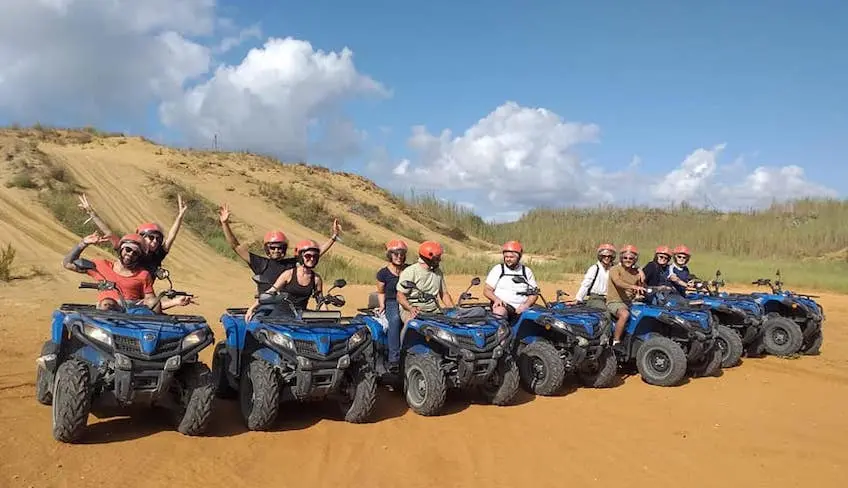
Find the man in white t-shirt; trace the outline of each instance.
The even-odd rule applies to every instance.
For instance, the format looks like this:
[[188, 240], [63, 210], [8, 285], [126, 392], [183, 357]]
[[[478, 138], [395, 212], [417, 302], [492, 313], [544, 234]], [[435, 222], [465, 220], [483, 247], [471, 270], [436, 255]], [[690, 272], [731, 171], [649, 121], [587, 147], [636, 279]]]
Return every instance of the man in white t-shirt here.
[[516, 317], [529, 308], [537, 301], [538, 297], [534, 295], [532, 296], [518, 295], [527, 289], [527, 285], [513, 282], [512, 276], [523, 276], [531, 287], [538, 287], [537, 283], [531, 269], [519, 263], [524, 250], [518, 241], [509, 241], [502, 247], [503, 263], [495, 265], [488, 274], [485, 283], [484, 296], [492, 301], [492, 312], [512, 322]]
[[597, 262], [589, 267], [575, 297], [575, 303], [580, 304], [584, 303], [591, 307], [606, 311], [606, 304], [607, 286], [609, 271], [613, 264], [616, 254], [616, 249], [612, 244], [604, 243], [599, 246], [597, 250]]

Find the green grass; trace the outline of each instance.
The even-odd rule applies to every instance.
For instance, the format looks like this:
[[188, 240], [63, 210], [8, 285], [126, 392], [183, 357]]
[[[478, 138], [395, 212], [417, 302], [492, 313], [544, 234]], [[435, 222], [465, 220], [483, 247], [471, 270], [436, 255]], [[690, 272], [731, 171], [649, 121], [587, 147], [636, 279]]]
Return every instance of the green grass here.
[[331, 230], [334, 218], [338, 218], [339, 222], [346, 232], [353, 232], [357, 229], [354, 224], [345, 218], [333, 216], [320, 199], [314, 197], [305, 191], [291, 185], [284, 187], [279, 184], [260, 182], [259, 187], [259, 194], [271, 202], [292, 219], [309, 228], [319, 232], [326, 233]]
[[150, 179], [162, 189], [162, 195], [171, 207], [177, 207], [178, 195], [182, 195], [183, 203], [189, 207], [183, 219], [183, 225], [202, 238], [204, 242], [221, 255], [235, 260], [239, 258], [227, 242], [218, 217], [218, 206], [205, 198], [194, 190], [186, 187], [174, 180], [160, 175], [151, 175]]
[[[330, 284], [335, 280], [339, 278], [343, 278], [350, 284], [373, 284], [376, 280], [375, 276], [377, 270], [364, 268], [356, 265], [353, 259], [347, 259], [330, 253], [321, 256], [316, 269], [321, 276], [325, 283], [325, 290], [329, 288]], [[344, 294], [344, 290], [341, 290], [340, 294]]]
[[8, 242], [6, 249], [0, 249], [0, 281], [9, 282], [12, 276], [11, 273], [12, 266], [16, 255], [16, 249]]

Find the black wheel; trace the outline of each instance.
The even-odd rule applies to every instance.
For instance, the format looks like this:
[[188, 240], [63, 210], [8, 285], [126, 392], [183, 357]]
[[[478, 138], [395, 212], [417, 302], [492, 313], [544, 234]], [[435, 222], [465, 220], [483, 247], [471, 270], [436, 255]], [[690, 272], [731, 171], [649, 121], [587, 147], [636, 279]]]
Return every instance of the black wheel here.
[[91, 398], [89, 372], [88, 367], [83, 363], [75, 359], [69, 359], [60, 365], [57, 370], [53, 390], [52, 417], [52, 428], [53, 436], [56, 440], [69, 443], [77, 440], [85, 430], [91, 407]]
[[230, 357], [226, 348], [226, 341], [221, 341], [215, 347], [213, 352], [212, 369], [213, 384], [215, 389], [215, 396], [224, 399], [234, 399], [237, 395], [237, 391], [231, 387], [227, 378], [227, 372], [229, 365]]
[[721, 351], [722, 358], [721, 365], [724, 369], [738, 365], [743, 352], [743, 345], [741, 336], [733, 329], [724, 325], [718, 325], [718, 335], [716, 339], [716, 345]]
[[688, 369], [692, 377], [704, 377], [717, 375], [721, 369], [723, 353], [721, 349], [716, 345], [714, 345], [713, 349], [706, 353], [704, 355], [698, 363], [690, 364]]
[[801, 348], [801, 353], [807, 355], [816, 355], [820, 354], [820, 350], [823, 343], [823, 334], [822, 330], [818, 330]]
[[788, 318], [777, 315], [770, 314], [764, 325], [763, 336], [763, 342], [766, 352], [772, 355], [779, 356], [790, 356], [796, 354], [800, 349], [803, 342], [803, 335], [799, 325]]
[[549, 342], [543, 339], [539, 339], [519, 349], [518, 358], [521, 386], [530, 393], [546, 396], [555, 394], [562, 386], [565, 376], [565, 367], [562, 359], [556, 348]]
[[176, 390], [178, 407], [174, 414], [174, 418], [178, 431], [184, 435], [195, 436], [205, 432], [211, 418], [215, 388], [211, 371], [205, 364], [197, 362], [187, 364], [179, 371], [177, 379], [178, 383]]
[[445, 402], [447, 388], [445, 376], [440, 368], [438, 356], [432, 353], [425, 354], [408, 354], [405, 361], [405, 377], [404, 386], [406, 399], [410, 408], [417, 413], [424, 416], [430, 416], [438, 414]]
[[579, 379], [584, 386], [595, 388], [605, 388], [611, 386], [616, 376], [618, 367], [618, 363], [612, 348], [605, 348], [601, 354], [596, 358], [591, 360], [584, 360], [580, 366], [577, 373]]
[[[52, 405], [52, 392], [53, 374], [38, 364], [36, 374], [36, 380], [35, 384], [36, 388], [36, 400], [43, 405]], [[49, 353], [52, 348], [50, 340], [43, 345], [41, 352], [41, 357]]]
[[518, 392], [520, 378], [519, 369], [515, 362], [509, 355], [500, 359], [498, 365], [486, 381], [479, 390], [487, 402], [494, 405], [503, 406], [510, 404]]
[[375, 405], [377, 393], [377, 384], [376, 375], [369, 367], [363, 366], [351, 373], [349, 372], [345, 374], [350, 376], [346, 380], [342, 387], [343, 398], [339, 403], [340, 408], [347, 422], [356, 423], [362, 423], [367, 421], [373, 412]]
[[679, 345], [667, 337], [651, 337], [639, 347], [636, 360], [637, 368], [643, 380], [648, 383], [659, 386], [672, 386], [677, 384], [684, 378], [687, 368], [687, 357]]
[[276, 419], [278, 413], [280, 389], [279, 379], [273, 367], [267, 362], [260, 360], [253, 360], [242, 373], [239, 391], [240, 405], [241, 411], [245, 424], [249, 430], [261, 431], [268, 430]]

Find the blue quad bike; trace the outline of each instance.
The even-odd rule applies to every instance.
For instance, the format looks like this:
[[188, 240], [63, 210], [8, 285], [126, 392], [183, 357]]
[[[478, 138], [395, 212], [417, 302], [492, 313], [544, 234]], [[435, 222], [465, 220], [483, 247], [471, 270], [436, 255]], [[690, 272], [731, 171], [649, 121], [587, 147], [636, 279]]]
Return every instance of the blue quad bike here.
[[693, 377], [714, 376], [721, 370], [722, 353], [717, 346], [718, 324], [712, 314], [698, 306], [669, 307], [659, 304], [665, 299], [664, 295], [674, 292], [672, 287], [651, 287], [646, 290], [645, 299], [632, 302], [629, 317], [619, 345], [614, 348], [620, 368], [628, 368], [634, 364], [644, 382], [659, 386], [674, 386], [679, 384], [688, 373]]
[[[62, 442], [75, 442], [84, 434], [89, 414], [101, 415], [108, 407], [137, 405], [165, 407], [180, 433], [187, 435], [199, 435], [205, 432], [211, 417], [214, 389], [211, 372], [198, 358], [198, 353], [214, 342], [214, 333], [202, 316], [156, 314], [150, 308], [126, 301], [115, 283], [104, 280], [80, 283], [79, 289], [117, 290], [123, 311], [105, 311], [88, 304], [63, 304], [53, 313], [51, 339], [45, 343], [37, 360], [36, 400], [45, 405], [52, 405], [52, 432], [55, 439]], [[170, 287], [157, 295], [157, 303], [164, 297], [193, 296], [185, 292], [174, 290], [167, 270], [160, 268], [157, 272], [158, 279], [167, 279]], [[74, 262], [79, 269], [96, 270], [90, 260], [79, 259]]]
[[782, 288], [783, 283], [778, 269], [777, 278], [774, 282], [766, 278], [759, 278], [751, 284], [770, 287], [770, 292], [734, 293], [720, 292], [718, 296], [753, 299], [763, 308], [765, 316], [761, 336], [752, 346], [754, 354], [766, 353], [777, 356], [792, 356], [799, 353], [812, 355], [819, 354], [823, 339], [822, 326], [825, 316], [822, 306], [814, 300], [818, 296], [795, 293]]
[[[480, 307], [463, 307], [462, 302], [471, 297], [470, 288], [480, 283], [480, 278], [474, 278], [466, 291], [462, 293], [455, 308], [443, 309], [441, 313], [420, 313], [406, 324], [401, 331], [401, 379], [396, 378], [388, 369], [388, 338], [384, 322], [370, 312], [376, 305], [376, 295], [369, 296], [369, 309], [360, 309], [360, 318], [369, 328], [375, 347], [374, 364], [381, 381], [389, 386], [402, 386], [408, 406], [419, 415], [428, 416], [438, 415], [443, 409], [448, 389], [475, 390], [489, 403], [501, 406], [510, 404], [519, 390], [519, 377], [518, 368], [508, 350], [510, 331], [507, 324]], [[413, 282], [407, 281], [402, 284], [426, 302], [435, 301], [436, 297], [418, 289]]]
[[[344, 296], [331, 294], [332, 290], [346, 286], [345, 280], [339, 278], [325, 294], [318, 310], [296, 310], [285, 293], [259, 295], [259, 305], [250, 321], [245, 321], [246, 308], [228, 308], [220, 318], [227, 338], [215, 345], [212, 368], [217, 397], [238, 398], [243, 419], [248, 430], [269, 430], [277, 418], [281, 402], [330, 400], [337, 402], [346, 421], [353, 423], [366, 422], [372, 414], [376, 399], [376, 378], [373, 370], [372, 347], [368, 329], [362, 321], [344, 319], [339, 310], [319, 310], [328, 305], [342, 307], [345, 303]], [[262, 282], [258, 274], [253, 280]]]
[[822, 325], [825, 318], [823, 307], [814, 300], [817, 296], [797, 293], [784, 289], [779, 270], [777, 270], [775, 282], [765, 278], [758, 279], [751, 284], [771, 287], [771, 292], [755, 292], [750, 294], [764, 307], [767, 316], [763, 336], [763, 346], [766, 351], [775, 355], [792, 355], [798, 353], [810, 355], [819, 354], [823, 341]]
[[742, 355], [757, 356], [762, 354], [758, 346], [762, 341], [762, 327], [765, 320], [764, 308], [751, 297], [741, 297], [721, 296], [720, 287], [724, 285], [720, 270], [716, 270], [716, 280], [705, 281], [696, 279], [693, 284], [693, 290], [688, 291], [684, 298], [678, 295], [671, 298], [669, 302], [673, 304], [683, 300], [688, 300], [690, 304], [700, 303], [712, 312], [719, 324], [717, 342], [722, 351], [722, 368], [729, 368], [738, 365]]
[[552, 395], [559, 391], [567, 374], [575, 374], [583, 385], [596, 388], [610, 387], [615, 379], [618, 367], [615, 355], [611, 347], [611, 323], [608, 313], [588, 307], [567, 306], [559, 300], [568, 293], [557, 289], [557, 301], [552, 304], [546, 301], [539, 288], [530, 286], [523, 276], [514, 276], [512, 282], [526, 285], [526, 289], [518, 294], [526, 296], [539, 296], [545, 306], [534, 306], [520, 314], [511, 326], [511, 352], [518, 360], [522, 386], [529, 392], [543, 396]]

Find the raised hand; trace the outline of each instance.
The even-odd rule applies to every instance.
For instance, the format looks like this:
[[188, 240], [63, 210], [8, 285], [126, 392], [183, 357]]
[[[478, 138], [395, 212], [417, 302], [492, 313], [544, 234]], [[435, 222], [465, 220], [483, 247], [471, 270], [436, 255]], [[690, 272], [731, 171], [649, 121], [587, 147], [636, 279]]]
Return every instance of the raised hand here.
[[332, 231], [331, 235], [333, 236], [337, 236], [341, 233], [342, 229], [338, 219], [334, 219], [332, 227]]
[[222, 224], [224, 223], [228, 223], [230, 215], [230, 211], [227, 203], [223, 203], [219, 209], [219, 219]]
[[178, 194], [178, 215], [180, 216], [184, 216], [184, 215], [188, 209], [188, 207], [186, 203], [185, 205], [180, 194]]
[[87, 213], [93, 212], [93, 210], [91, 206], [87, 200], [87, 198], [85, 194], [79, 194], [78, 198], [80, 202], [77, 206]]
[[105, 242], [109, 240], [108, 238], [102, 236], [99, 231], [95, 231], [95, 232], [83, 238], [82, 242], [88, 245], [93, 245]]

